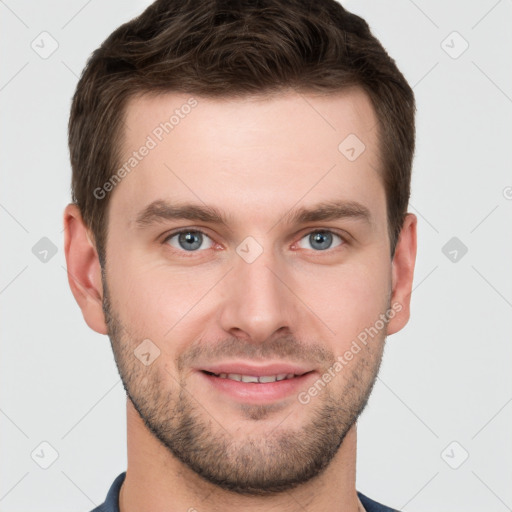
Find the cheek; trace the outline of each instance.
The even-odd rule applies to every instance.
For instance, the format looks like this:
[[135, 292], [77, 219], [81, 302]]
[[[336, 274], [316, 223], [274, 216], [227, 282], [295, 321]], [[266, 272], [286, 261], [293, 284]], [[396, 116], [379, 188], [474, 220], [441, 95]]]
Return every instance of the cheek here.
[[[115, 306], [124, 324], [128, 326], [131, 337], [146, 338], [163, 341], [169, 341], [177, 332], [181, 332], [186, 325], [189, 330], [192, 321], [201, 310], [202, 299], [216, 278], [209, 273], [195, 271], [191, 268], [178, 270], [164, 265], [144, 265], [128, 262], [126, 266], [117, 266], [109, 277], [109, 283]], [[195, 334], [190, 332], [191, 337]]]
[[388, 306], [390, 279], [389, 270], [383, 267], [381, 262], [374, 265], [352, 265], [319, 271], [317, 276], [308, 277], [308, 283], [314, 283], [307, 286], [302, 283], [298, 295], [305, 298], [306, 302], [324, 323], [334, 332], [339, 344], [349, 342], [366, 327], [373, 324], [380, 314], [385, 312]]

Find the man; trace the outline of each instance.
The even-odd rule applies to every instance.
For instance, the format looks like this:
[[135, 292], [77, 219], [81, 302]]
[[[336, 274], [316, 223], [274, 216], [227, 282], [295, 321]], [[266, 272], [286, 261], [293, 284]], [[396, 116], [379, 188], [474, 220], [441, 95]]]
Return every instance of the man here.
[[403, 76], [364, 22], [332, 0], [156, 1], [137, 18], [118, 28], [92, 55], [76, 88], [69, 124], [73, 202], [64, 210], [65, 248], [70, 286], [88, 325], [98, 333], [108, 334], [127, 396], [128, 469], [115, 480], [100, 511], [120, 512], [231, 511], [392, 511], [355, 490], [356, 422], [366, 405], [377, 376], [387, 335], [397, 332], [407, 323], [416, 251], [416, 216], [407, 212], [414, 145], [414, 96]]

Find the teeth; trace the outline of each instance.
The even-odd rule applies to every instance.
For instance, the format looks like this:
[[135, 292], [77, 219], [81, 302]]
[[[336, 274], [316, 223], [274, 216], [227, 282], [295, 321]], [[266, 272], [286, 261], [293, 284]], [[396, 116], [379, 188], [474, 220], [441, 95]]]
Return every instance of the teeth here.
[[276, 380], [276, 376], [262, 376], [258, 379], [260, 383], [266, 383], [275, 382]]
[[250, 383], [268, 383], [294, 378], [296, 375], [292, 373], [288, 374], [281, 374], [270, 376], [255, 376], [236, 374], [230, 374], [222, 373], [216, 376], [222, 378], [226, 378], [237, 381], [241, 382]]
[[245, 375], [241, 377], [241, 381], [244, 382], [258, 382], [258, 377], [252, 376], [245, 376]]

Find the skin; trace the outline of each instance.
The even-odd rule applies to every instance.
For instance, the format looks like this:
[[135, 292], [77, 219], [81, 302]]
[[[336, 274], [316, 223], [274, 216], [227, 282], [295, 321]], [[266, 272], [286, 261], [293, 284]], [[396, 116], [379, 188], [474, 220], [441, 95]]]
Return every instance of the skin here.
[[[386, 337], [402, 329], [408, 320], [416, 250], [416, 215], [407, 214], [393, 260], [391, 261], [385, 199], [377, 141], [377, 121], [370, 100], [361, 90], [352, 89], [329, 95], [286, 93], [265, 97], [229, 100], [196, 97], [198, 104], [110, 193], [106, 266], [103, 278], [93, 238], [75, 205], [67, 205], [64, 216], [69, 283], [87, 324], [98, 333], [109, 335], [127, 396], [128, 469], [120, 496], [120, 512], [223, 511], [360, 511], [355, 484], [357, 419], [366, 405], [379, 369]], [[299, 401], [296, 393], [271, 403], [255, 404], [232, 398], [213, 387], [195, 370], [200, 366], [229, 360], [310, 364], [319, 378], [393, 303], [401, 308], [307, 405]], [[127, 107], [123, 162], [142, 144], [155, 127], [189, 99], [190, 95], [170, 93], [132, 99]], [[168, 219], [140, 227], [134, 220], [155, 199], [214, 206], [228, 217], [226, 224]], [[284, 217], [294, 208], [314, 206], [322, 201], [339, 199], [363, 204], [371, 214], [371, 224], [354, 217], [289, 225]], [[176, 238], [164, 239], [180, 228], [204, 231], [201, 247], [188, 252]], [[337, 147], [352, 132], [365, 144], [365, 152], [350, 162]], [[146, 367], [133, 352], [147, 338], [161, 351], [158, 357]], [[249, 264], [235, 250], [250, 235], [264, 251]], [[328, 248], [320, 251], [309, 235], [317, 230], [334, 233]]]

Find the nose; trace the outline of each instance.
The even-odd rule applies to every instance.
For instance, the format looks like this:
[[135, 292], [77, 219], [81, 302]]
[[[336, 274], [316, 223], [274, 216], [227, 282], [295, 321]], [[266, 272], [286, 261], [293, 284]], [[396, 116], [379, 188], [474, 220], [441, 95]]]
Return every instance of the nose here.
[[220, 310], [220, 323], [223, 330], [233, 336], [243, 338], [253, 343], [261, 343], [269, 339], [279, 330], [290, 330], [293, 325], [294, 329], [299, 321], [297, 300], [287, 282], [287, 272], [284, 264], [279, 265], [276, 258], [269, 252], [265, 252], [250, 264], [241, 257], [235, 257], [234, 267], [223, 282], [222, 299]]

